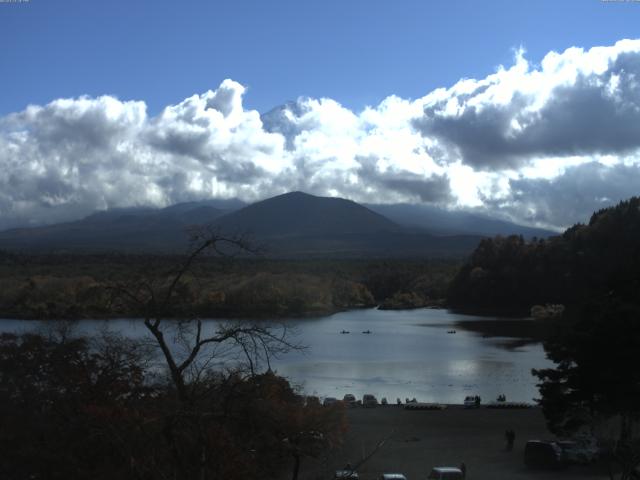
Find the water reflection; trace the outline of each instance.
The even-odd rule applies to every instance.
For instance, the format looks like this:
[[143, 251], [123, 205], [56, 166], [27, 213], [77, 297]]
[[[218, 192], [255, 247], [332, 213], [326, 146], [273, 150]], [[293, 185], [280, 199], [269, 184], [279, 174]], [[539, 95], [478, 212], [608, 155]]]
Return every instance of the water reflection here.
[[[529, 401], [538, 396], [531, 368], [543, 368], [550, 365], [540, 344], [520, 344], [514, 349], [502, 348], [509, 340], [498, 337], [486, 338], [477, 331], [462, 330], [458, 322], [487, 321], [481, 318], [450, 313], [444, 310], [421, 309], [410, 311], [357, 310], [314, 319], [289, 320], [287, 324], [294, 327], [293, 341], [309, 347], [303, 351], [294, 351], [271, 362], [274, 369], [310, 394], [341, 397], [346, 393], [353, 393], [360, 397], [365, 393], [372, 393], [379, 398], [386, 397], [392, 402], [397, 398], [416, 398], [422, 401], [460, 403], [465, 396], [478, 394], [485, 400], [495, 399], [498, 394], [504, 393], [510, 401]], [[105, 327], [133, 338], [148, 338], [148, 333], [140, 320], [120, 319], [107, 321], [84, 320], [76, 322], [79, 333], [93, 335]], [[0, 319], [0, 330], [17, 332], [42, 328], [42, 323]], [[219, 321], [209, 320], [206, 328], [214, 329]], [[341, 334], [344, 329], [352, 333]], [[454, 329], [456, 334], [446, 333]]]
[[[457, 326], [459, 321], [487, 321], [480, 318], [454, 314], [443, 310], [388, 311], [365, 310], [347, 312], [320, 319], [297, 322], [300, 334], [299, 341], [310, 346], [308, 356], [297, 353], [286, 356], [276, 363], [279, 372], [295, 381], [301, 382], [309, 393], [341, 397], [348, 392], [356, 394], [371, 393], [393, 401], [397, 398], [415, 397], [419, 400], [458, 403], [468, 394], [480, 394], [485, 400], [492, 399], [503, 392], [510, 401], [530, 401], [538, 395], [531, 369], [550, 365], [540, 344], [525, 344], [509, 351], [501, 346], [506, 339], [497, 337], [485, 338], [479, 333], [462, 330]], [[360, 334], [364, 330], [372, 330], [370, 335]], [[345, 329], [351, 334], [339, 334]], [[455, 334], [448, 334], [453, 329], [457, 330]]]

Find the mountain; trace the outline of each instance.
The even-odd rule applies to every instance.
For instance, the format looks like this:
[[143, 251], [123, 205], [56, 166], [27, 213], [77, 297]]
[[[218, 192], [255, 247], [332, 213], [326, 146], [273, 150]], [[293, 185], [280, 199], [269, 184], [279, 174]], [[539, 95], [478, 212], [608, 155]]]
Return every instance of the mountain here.
[[365, 205], [372, 210], [387, 217], [400, 225], [424, 229], [430, 233], [444, 235], [471, 235], [494, 236], [522, 235], [526, 240], [534, 237], [543, 238], [559, 234], [552, 231], [524, 226], [492, 218], [486, 216], [463, 211], [452, 211], [430, 206], [407, 204], [393, 204], [389, 205], [373, 204]]
[[338, 198], [319, 197], [299, 192], [293, 192], [265, 200], [230, 212], [214, 207], [210, 202], [195, 202], [179, 204], [163, 209], [129, 209], [100, 212], [78, 221], [42, 227], [17, 229], [0, 232], [0, 249], [54, 252], [75, 252], [118, 251], [156, 253], [178, 253], [186, 250], [188, 237], [185, 231], [192, 225], [210, 224], [226, 235], [240, 234], [250, 239], [272, 256], [285, 257], [410, 257], [464, 255], [473, 250], [482, 237], [475, 235], [434, 235], [422, 230], [401, 226], [386, 217], [352, 201]]
[[0, 232], [0, 249], [48, 252], [78, 252], [119, 251], [134, 252], [153, 251], [180, 252], [184, 250], [187, 237], [185, 231], [192, 225], [211, 223], [227, 211], [199, 202], [194, 202], [175, 205], [162, 209], [143, 208], [117, 209], [96, 213], [77, 221], [39, 227], [14, 229]]
[[291, 192], [256, 203], [222, 217], [213, 223], [223, 232], [246, 235], [272, 255], [282, 257], [317, 257], [321, 256], [342, 257], [411, 257], [463, 255], [471, 251], [482, 237], [476, 236], [440, 236], [400, 226], [386, 217], [350, 200], [330, 197], [319, 197], [300, 192]]
[[291, 192], [258, 202], [220, 218], [216, 223], [224, 231], [250, 232], [256, 236], [277, 238], [290, 237], [357, 234], [372, 234], [382, 231], [397, 231], [401, 228], [389, 219], [355, 202], [341, 198], [319, 197], [299, 192]]

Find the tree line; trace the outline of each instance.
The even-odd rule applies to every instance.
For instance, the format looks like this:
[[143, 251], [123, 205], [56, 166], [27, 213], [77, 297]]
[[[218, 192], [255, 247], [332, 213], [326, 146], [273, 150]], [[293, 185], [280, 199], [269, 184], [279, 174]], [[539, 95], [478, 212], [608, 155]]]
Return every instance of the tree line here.
[[520, 237], [500, 237], [484, 240], [452, 281], [448, 296], [450, 304], [459, 308], [526, 315], [534, 304], [558, 303], [566, 305], [565, 314], [551, 323], [552, 329], [544, 344], [547, 355], [557, 367], [532, 371], [540, 380], [540, 403], [551, 431], [561, 436], [568, 436], [580, 431], [586, 431], [598, 437], [610, 463], [611, 478], [634, 479], [640, 462], [640, 374], [636, 364], [640, 348], [640, 198], [634, 197], [615, 206], [595, 212], [586, 225], [576, 224], [557, 237], [526, 242]]
[[640, 198], [634, 197], [613, 207], [595, 212], [587, 224], [577, 224], [555, 237], [526, 241], [520, 236], [498, 237], [484, 239], [452, 280], [447, 296], [449, 306], [463, 310], [486, 311], [490, 313], [512, 313], [518, 315], [528, 314], [531, 307], [536, 304], [559, 303], [570, 305], [582, 303], [595, 295], [602, 295], [612, 290], [621, 293], [637, 288], [640, 262], [638, 254], [638, 240], [640, 236]]
[[[200, 258], [195, 268], [186, 275], [181, 287], [190, 300], [189, 312], [173, 310], [176, 316], [196, 311], [200, 317], [279, 317], [329, 314], [340, 310], [385, 304], [407, 308], [424, 306], [444, 297], [449, 283], [459, 264], [454, 260], [308, 260], [273, 260], [257, 256], [230, 259], [215, 256]], [[134, 277], [141, 278], [153, 271], [160, 275], [180, 260], [180, 256], [102, 255], [39, 255], [25, 256], [13, 253], [0, 252], [0, 316], [7, 318], [46, 319], [110, 318], [117, 316], [141, 316], [135, 305], [114, 304], [108, 290], [112, 283]]]

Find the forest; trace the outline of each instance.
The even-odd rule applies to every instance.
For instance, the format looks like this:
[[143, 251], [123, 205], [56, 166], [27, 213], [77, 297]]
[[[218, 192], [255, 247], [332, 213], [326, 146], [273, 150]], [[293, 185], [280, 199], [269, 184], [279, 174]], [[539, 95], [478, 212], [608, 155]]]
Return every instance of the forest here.
[[[391, 259], [369, 260], [275, 260], [257, 256], [238, 258], [202, 257], [185, 278], [181, 293], [190, 299], [189, 311], [173, 311], [173, 315], [178, 317], [194, 313], [201, 317], [276, 317], [322, 315], [351, 308], [369, 307], [382, 304], [387, 308], [413, 308], [436, 304], [445, 297], [448, 285], [460, 265], [458, 260], [401, 260]], [[113, 301], [110, 288], [124, 279], [143, 281], [162, 276], [180, 261], [181, 256], [106, 255], [25, 255], [3, 252], [0, 256], [0, 318], [47, 319], [109, 318], [117, 316], [141, 316], [141, 312]]]
[[547, 355], [556, 366], [531, 372], [539, 379], [540, 403], [550, 431], [562, 438], [582, 431], [595, 436], [611, 468], [609, 478], [635, 479], [640, 463], [640, 377], [637, 367], [637, 354], [640, 349], [640, 198], [633, 197], [612, 207], [595, 212], [586, 225], [578, 224], [566, 230], [562, 235], [545, 240], [524, 241], [521, 237], [499, 237], [484, 240], [452, 281], [448, 296], [449, 304], [459, 309], [522, 315], [527, 315], [533, 305], [562, 304], [561, 314], [546, 322], [549, 327], [544, 346]]
[[520, 315], [528, 315], [532, 306], [548, 304], [577, 305], [590, 298], [608, 293], [632, 297], [639, 292], [640, 250], [640, 198], [634, 197], [615, 206], [595, 212], [587, 224], [576, 224], [561, 235], [544, 239], [525, 240], [520, 236], [485, 238], [479, 245], [451, 282], [447, 297], [449, 306], [464, 311]]

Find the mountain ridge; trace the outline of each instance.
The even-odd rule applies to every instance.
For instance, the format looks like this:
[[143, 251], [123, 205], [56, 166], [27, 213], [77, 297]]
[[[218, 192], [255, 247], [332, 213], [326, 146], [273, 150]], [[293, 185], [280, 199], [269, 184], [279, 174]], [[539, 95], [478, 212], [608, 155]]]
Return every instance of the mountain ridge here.
[[452, 235], [479, 235], [488, 236], [501, 235], [505, 236], [514, 235], [521, 235], [526, 238], [544, 238], [560, 234], [561, 233], [536, 227], [529, 227], [467, 211], [451, 211], [429, 206], [409, 204], [362, 204], [368, 208], [387, 217], [400, 225], [417, 227], [426, 230], [433, 234]]
[[338, 256], [354, 257], [365, 256], [458, 256], [470, 253], [483, 236], [469, 231], [456, 234], [434, 228], [430, 230], [418, 222], [416, 226], [403, 225], [383, 214], [380, 206], [372, 208], [344, 198], [315, 196], [295, 190], [239, 208], [220, 209], [213, 205], [241, 206], [230, 199], [222, 204], [214, 200], [180, 203], [161, 209], [142, 207], [97, 212], [80, 220], [39, 227], [12, 229], [0, 233], [0, 249], [45, 252], [82, 252], [86, 253], [110, 251], [162, 253], [182, 253], [188, 246], [187, 229], [197, 225], [210, 225], [226, 235], [247, 235], [275, 256]]
[[373, 233], [379, 231], [400, 229], [398, 225], [385, 217], [351, 200], [339, 198], [314, 196], [297, 190], [266, 199], [225, 215], [214, 223], [225, 231], [236, 229], [250, 229], [253, 234], [281, 237], [338, 234]]

